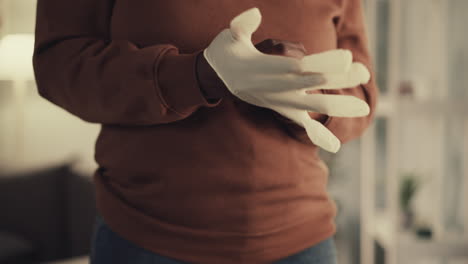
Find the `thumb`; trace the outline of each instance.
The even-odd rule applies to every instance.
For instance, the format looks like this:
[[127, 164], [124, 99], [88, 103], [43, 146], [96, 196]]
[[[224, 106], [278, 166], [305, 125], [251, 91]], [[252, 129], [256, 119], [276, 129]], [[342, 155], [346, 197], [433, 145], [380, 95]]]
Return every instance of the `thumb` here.
[[252, 34], [257, 30], [260, 25], [261, 21], [261, 14], [258, 8], [254, 7], [245, 11], [239, 15], [234, 18], [230, 23], [230, 27], [232, 35], [235, 39], [248, 38], [250, 39]]

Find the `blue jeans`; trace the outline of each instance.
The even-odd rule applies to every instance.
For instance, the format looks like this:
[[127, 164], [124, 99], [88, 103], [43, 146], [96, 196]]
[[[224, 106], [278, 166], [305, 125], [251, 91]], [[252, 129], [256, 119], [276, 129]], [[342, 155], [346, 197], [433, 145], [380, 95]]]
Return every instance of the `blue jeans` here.
[[[124, 239], [110, 229], [105, 223], [102, 218], [98, 214], [96, 221], [94, 231], [91, 242], [91, 249], [90, 264], [125, 264], [129, 263], [136, 264], [190, 264], [188, 263], [158, 255], [140, 247], [131, 242]], [[300, 252], [275, 262], [272, 264], [336, 264], [336, 249], [333, 238], [331, 237], [317, 244]]]

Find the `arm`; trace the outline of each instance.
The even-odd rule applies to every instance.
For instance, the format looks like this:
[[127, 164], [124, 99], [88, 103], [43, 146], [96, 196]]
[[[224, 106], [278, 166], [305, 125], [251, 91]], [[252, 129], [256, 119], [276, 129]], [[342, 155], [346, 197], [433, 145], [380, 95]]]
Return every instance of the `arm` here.
[[368, 116], [351, 118], [347, 117], [328, 117], [325, 125], [332, 133], [338, 137], [342, 144], [360, 136], [369, 125], [374, 116], [377, 102], [378, 92], [375, 80], [375, 76], [368, 48], [368, 42], [364, 20], [361, 0], [343, 0], [343, 15], [337, 20], [336, 27], [338, 37], [337, 48], [342, 49], [347, 49], [351, 51], [353, 55], [353, 61], [362, 63], [368, 68], [371, 75], [370, 81], [366, 84], [355, 87], [335, 90], [323, 90], [324, 93], [333, 94], [338, 94], [355, 96], [366, 101], [370, 108], [370, 113]]
[[201, 107], [215, 107], [221, 100], [207, 101], [200, 89], [196, 74], [196, 57], [202, 50], [197, 51], [192, 54], [180, 54], [178, 48], [169, 44], [165, 44], [142, 47], [123, 39], [110, 39], [109, 33], [110, 19], [115, 0], [82, 0], [78, 1], [62, 0], [38, 0], [35, 35], [36, 39], [33, 57], [33, 63], [39, 95], [84, 120], [90, 122], [109, 124], [140, 125], [149, 125], [174, 122], [186, 118]]
[[[343, 9], [342, 16], [337, 20], [336, 27], [338, 38], [337, 49], [347, 49], [351, 51], [353, 55], [353, 62], [361, 62], [368, 68], [371, 75], [370, 81], [367, 84], [349, 88], [329, 90], [320, 90], [308, 91], [308, 93], [319, 93], [349, 95], [357, 97], [366, 101], [370, 109], [370, 114], [363, 117], [335, 117], [313, 112], [308, 112], [309, 116], [325, 125], [341, 142], [342, 144], [360, 136], [370, 123], [375, 113], [378, 93], [372, 69], [371, 60], [368, 49], [368, 43], [362, 11], [361, 0], [343, 0]], [[314, 145], [308, 137], [305, 129], [287, 118], [275, 113], [275, 116], [281, 121], [288, 132], [303, 143]]]

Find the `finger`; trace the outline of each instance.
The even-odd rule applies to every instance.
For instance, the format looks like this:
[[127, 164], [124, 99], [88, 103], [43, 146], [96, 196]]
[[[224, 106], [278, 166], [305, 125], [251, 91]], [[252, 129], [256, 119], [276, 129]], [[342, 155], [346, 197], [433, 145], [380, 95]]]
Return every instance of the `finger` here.
[[272, 109], [291, 120], [304, 127], [311, 142], [329, 152], [336, 153], [340, 149], [341, 143], [337, 137], [327, 128], [321, 123], [309, 117], [307, 111], [301, 110], [285, 107], [276, 107]]
[[287, 73], [283, 74], [278, 74], [258, 75], [256, 80], [257, 88], [263, 92], [274, 93], [278, 93], [285, 92], [293, 90], [301, 90], [308, 89], [315, 86], [323, 85], [326, 81], [321, 73]]
[[275, 45], [273, 41], [275, 41], [272, 39], [266, 39], [254, 45], [260, 51], [267, 54], [271, 54], [274, 51], [274, 47]]
[[283, 55], [286, 56], [295, 58], [300, 59], [301, 59], [305, 56], [305, 52], [299, 49], [288, 47], [286, 47], [283, 52]]
[[302, 50], [294, 48], [284, 46], [283, 44], [278, 44], [280, 45], [276, 45], [270, 49], [263, 49], [259, 50], [266, 54], [277, 55], [295, 58], [300, 60], [301, 59], [305, 56], [305, 54]]
[[304, 127], [304, 121], [308, 119], [309, 119], [309, 117], [307, 111], [283, 106], [277, 105], [273, 107], [273, 110], [283, 116], [295, 123], [303, 127]]
[[370, 112], [370, 108], [366, 102], [354, 96], [342, 95], [318, 94], [310, 94], [288, 93], [287, 95], [275, 94], [267, 95], [268, 98], [273, 104], [292, 108], [325, 114], [330, 116], [343, 117], [356, 117], [367, 116]]
[[[295, 43], [287, 41], [281, 41], [273, 47], [273, 52], [276, 54], [293, 57], [300, 59], [301, 59], [306, 55], [306, 51], [304, 47], [301, 43]], [[274, 44], [275, 40], [273, 40]]]
[[311, 141], [316, 145], [320, 147], [329, 152], [334, 153], [338, 152], [341, 146], [341, 143], [337, 137], [327, 128], [321, 123], [313, 119], [309, 118], [308, 120], [304, 122], [304, 126], [306, 130], [308, 136]]
[[260, 74], [274, 74], [295, 73], [297, 74], [302, 72], [301, 64], [300, 60], [295, 58], [283, 56], [272, 55], [268, 54], [264, 54], [256, 50], [255, 50], [251, 56], [245, 59], [246, 63], [251, 66], [249, 68], [253, 68]]
[[275, 39], [266, 39], [254, 45], [260, 51], [264, 53], [271, 54], [284, 54], [287, 52], [292, 51], [300, 53], [305, 55], [306, 54], [306, 50], [303, 44], [299, 42], [295, 42]]
[[261, 52], [266, 54], [279, 55], [291, 57], [299, 59], [302, 59], [306, 54], [306, 52], [304, 48], [298, 45], [294, 45], [290, 44], [280, 43], [273, 45], [273, 39], [268, 39], [266, 40], [261, 42], [255, 45], [256, 48]]
[[365, 101], [353, 96], [343, 95], [317, 94], [307, 95], [302, 97], [302, 103], [304, 107], [312, 105], [317, 109], [316, 113], [317, 112], [331, 116], [342, 117], [356, 117], [367, 116], [370, 112], [369, 105]]
[[230, 29], [234, 39], [248, 38], [250, 39], [252, 34], [257, 30], [261, 23], [262, 16], [258, 8], [254, 7], [243, 12], [230, 21]]
[[324, 73], [324, 76], [327, 82], [321, 85], [313, 87], [306, 90], [330, 89], [334, 89], [351, 88], [359, 85], [368, 83], [370, 79], [370, 74], [368, 70], [362, 63], [357, 62], [352, 64], [350, 70], [347, 72], [342, 74], [340, 73]]
[[343, 73], [348, 72], [352, 63], [352, 54], [349, 50], [341, 49], [336, 49], [318, 53], [308, 55], [302, 58], [302, 66], [305, 71], [315, 72], [336, 73]]
[[305, 54], [306, 50], [304, 46], [301, 42], [297, 42], [284, 40], [272, 39], [272, 41], [273, 45], [277, 45], [281, 44], [286, 47], [289, 47], [294, 49], [298, 49], [304, 51]]

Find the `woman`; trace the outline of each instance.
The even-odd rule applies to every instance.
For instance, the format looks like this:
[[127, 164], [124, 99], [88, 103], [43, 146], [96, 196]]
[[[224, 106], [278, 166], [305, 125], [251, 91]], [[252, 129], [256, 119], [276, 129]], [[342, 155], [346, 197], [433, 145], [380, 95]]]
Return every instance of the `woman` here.
[[[38, 90], [41, 96], [86, 121], [103, 124], [96, 145], [96, 160], [99, 166], [94, 175], [98, 213], [90, 263], [201, 263], [205, 264], [262, 263], [336, 263], [334, 241], [336, 208], [326, 191], [328, 169], [318, 155], [318, 146], [309, 140], [303, 127], [270, 109], [256, 106], [239, 99], [230, 91], [203, 55], [204, 50], [235, 16], [252, 7], [258, 7], [263, 16], [261, 27], [251, 36], [257, 50], [279, 57], [301, 58], [305, 55], [338, 48], [351, 50], [354, 59], [371, 69], [360, 0], [257, 1], [251, 0], [233, 1], [85, 0], [75, 1], [53, 0], [38, 0], [35, 49], [33, 60]], [[350, 95], [366, 101], [370, 108], [370, 114], [363, 117], [345, 118], [310, 112], [310, 117], [322, 123], [343, 143], [360, 136], [372, 119], [376, 103], [377, 90], [373, 78], [367, 84], [335, 90], [317, 90], [316, 93]]]

